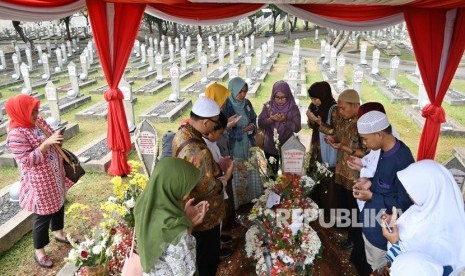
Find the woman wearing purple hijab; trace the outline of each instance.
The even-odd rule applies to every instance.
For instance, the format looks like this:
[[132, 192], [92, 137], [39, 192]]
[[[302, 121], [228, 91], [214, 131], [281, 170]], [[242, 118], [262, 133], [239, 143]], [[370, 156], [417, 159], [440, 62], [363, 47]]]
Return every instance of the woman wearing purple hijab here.
[[279, 161], [278, 151], [275, 144], [274, 137], [274, 129], [276, 129], [279, 136], [279, 148], [295, 133], [299, 132], [301, 129], [301, 117], [299, 108], [296, 104], [289, 85], [284, 81], [278, 81], [273, 85], [272, 94], [270, 100], [264, 104], [262, 111], [258, 118], [258, 126], [265, 130], [265, 137], [263, 150], [267, 159], [274, 171], [274, 175], [276, 175], [279, 168], [279, 162], [270, 162], [270, 157], [273, 157]]

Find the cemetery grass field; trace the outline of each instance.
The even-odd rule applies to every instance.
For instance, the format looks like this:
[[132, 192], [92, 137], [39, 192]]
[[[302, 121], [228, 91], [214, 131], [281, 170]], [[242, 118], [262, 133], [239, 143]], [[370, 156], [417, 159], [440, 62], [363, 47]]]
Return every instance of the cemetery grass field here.
[[[65, 231], [72, 233], [79, 239], [83, 237], [89, 229], [100, 221], [99, 207], [113, 191], [110, 181], [112, 177], [106, 174], [94, 173], [87, 173], [80, 182], [70, 189], [67, 199], [67, 206], [74, 202], [78, 202], [90, 206], [89, 211], [84, 214], [90, 218], [84, 221], [79, 219], [65, 218]], [[33, 250], [32, 237], [30, 233], [25, 236], [0, 258], [0, 275], [55, 275], [61, 268], [63, 264], [57, 261], [62, 259], [72, 247], [59, 245], [53, 240], [46, 249], [55, 263], [54, 269], [42, 269], [37, 266], [32, 257]], [[372, 86], [364, 80], [361, 93], [363, 102], [372, 101], [381, 102], [386, 108], [388, 116], [393, 126], [400, 134], [402, 139], [410, 148], [414, 156], [416, 156], [421, 130], [402, 112], [403, 104], [393, 104], [384, 96], [376, 86]], [[103, 95], [92, 94], [92, 100], [83, 106], [62, 115], [62, 119], [72, 123], [78, 122], [80, 131], [78, 135], [65, 142], [64, 146], [72, 150], [76, 150], [92, 141], [97, 137], [106, 132], [107, 124], [106, 120], [76, 120], [74, 115], [98, 102], [104, 101]], [[283, 79], [290, 57], [289, 55], [280, 54], [277, 59], [272, 70], [268, 75], [257, 92], [257, 98], [250, 98], [257, 115], [260, 113], [264, 102], [268, 100], [274, 82]], [[136, 117], [158, 102], [165, 100], [171, 92], [168, 86], [152, 96], [136, 95], [137, 101], [134, 107]], [[463, 146], [464, 138], [440, 136], [436, 157], [436, 161], [443, 162], [452, 156], [452, 148]], [[322, 80], [322, 76], [318, 69], [316, 58], [306, 58], [306, 87], [308, 88], [311, 83]], [[0, 167], [0, 189], [18, 180], [19, 176], [16, 168]], [[173, 122], [169, 123], [158, 123], [154, 125], [158, 132], [159, 146], [161, 143], [161, 136], [168, 130], [176, 131], [182, 119], [189, 116], [189, 109]], [[444, 107], [448, 115], [465, 126], [465, 117], [463, 113], [463, 107], [453, 107], [444, 103]], [[88, 77], [98, 79], [98, 83], [82, 90], [82, 94], [89, 94], [89, 91], [105, 84], [102, 72], [99, 71]], [[418, 89], [400, 73], [399, 84], [413, 93]], [[180, 85], [181, 89], [191, 83], [200, 79], [200, 73], [195, 71], [193, 75], [181, 81]], [[17, 93], [6, 88], [1, 91], [3, 100]], [[352, 80], [352, 66], [346, 66], [346, 81], [350, 84]], [[133, 91], [147, 82], [143, 80], [136, 80], [133, 86]], [[319, 44], [306, 43], [304, 39], [301, 44], [303, 48], [310, 46], [319, 48]], [[452, 86], [463, 87], [464, 81], [455, 79]], [[128, 79], [140, 72], [134, 70], [125, 76]], [[240, 66], [239, 76], [245, 76], [245, 66]], [[310, 135], [311, 131], [306, 127], [300, 132], [305, 135]], [[57, 86], [68, 82], [67, 78], [63, 76]], [[133, 151], [128, 158], [137, 160], [137, 155]], [[307, 107], [310, 103], [309, 99], [299, 101]], [[217, 68], [217, 63], [208, 67], [209, 72]], [[44, 93], [44, 88], [37, 90], [40, 94]], [[6, 135], [0, 137], [0, 141], [5, 141]], [[196, 96], [187, 97], [195, 101]], [[227, 80], [221, 84], [227, 86]], [[229, 58], [225, 58], [225, 63], [229, 61]]]

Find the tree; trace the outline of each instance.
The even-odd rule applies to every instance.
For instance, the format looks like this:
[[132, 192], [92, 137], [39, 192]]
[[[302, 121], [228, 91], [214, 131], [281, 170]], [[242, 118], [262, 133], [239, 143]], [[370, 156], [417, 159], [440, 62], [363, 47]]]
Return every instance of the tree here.
[[67, 40], [71, 41], [71, 37], [70, 26], [71, 16], [66, 16], [68, 17], [65, 17], [61, 19], [60, 20], [60, 24], [63, 23], [65, 24], [67, 35]]
[[260, 9], [258, 12], [249, 16], [248, 17], [248, 18], [251, 23], [251, 27], [250, 31], [249, 31], [247, 36], [254, 32], [255, 30], [255, 24], [256, 18], [262, 16], [263, 14], [263, 13]]
[[85, 17], [86, 21], [86, 26], [89, 26], [89, 17], [87, 8], [85, 8], [79, 11], [79, 13]]
[[271, 9], [273, 18], [272, 33], [275, 34], [276, 32], [276, 21], [278, 16], [282, 14], [284, 14], [285, 13], [276, 6], [277, 5], [271, 4], [268, 7]]
[[26, 36], [21, 26], [20, 27], [21, 22], [19, 21], [12, 21], [13, 26], [16, 31], [22, 40], [23, 42], [27, 43], [29, 42], [32, 50], [34, 48], [33, 43], [33, 41], [27, 37]]

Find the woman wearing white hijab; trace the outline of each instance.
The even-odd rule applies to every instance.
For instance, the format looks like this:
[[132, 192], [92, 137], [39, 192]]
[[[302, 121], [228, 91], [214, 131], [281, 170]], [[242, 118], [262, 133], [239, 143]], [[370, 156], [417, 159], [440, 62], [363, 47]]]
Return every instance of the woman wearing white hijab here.
[[465, 215], [463, 198], [451, 173], [442, 165], [432, 160], [423, 160], [412, 164], [405, 169], [396, 173], [399, 179], [414, 203], [411, 207], [404, 212], [397, 221], [395, 212], [389, 224], [392, 228], [392, 234], [383, 226], [383, 234], [393, 246], [388, 252], [388, 259], [393, 259], [403, 252], [417, 251], [430, 256], [444, 267], [444, 274], [449, 276], [448, 271], [452, 270], [451, 275], [458, 275], [465, 267]]
[[425, 254], [418, 252], [413, 251], [404, 253], [398, 256], [392, 264], [390, 270], [390, 276], [413, 276], [411, 275], [420, 276], [439, 276], [443, 275], [443, 267], [434, 260], [429, 256]]

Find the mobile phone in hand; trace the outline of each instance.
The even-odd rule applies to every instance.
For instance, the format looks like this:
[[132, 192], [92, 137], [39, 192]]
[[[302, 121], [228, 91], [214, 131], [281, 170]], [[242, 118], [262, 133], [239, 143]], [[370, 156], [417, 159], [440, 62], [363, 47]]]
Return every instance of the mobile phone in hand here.
[[388, 221], [384, 221], [384, 224], [386, 228], [389, 233], [393, 233], [393, 231], [392, 227], [390, 227], [388, 223], [386, 222]]

